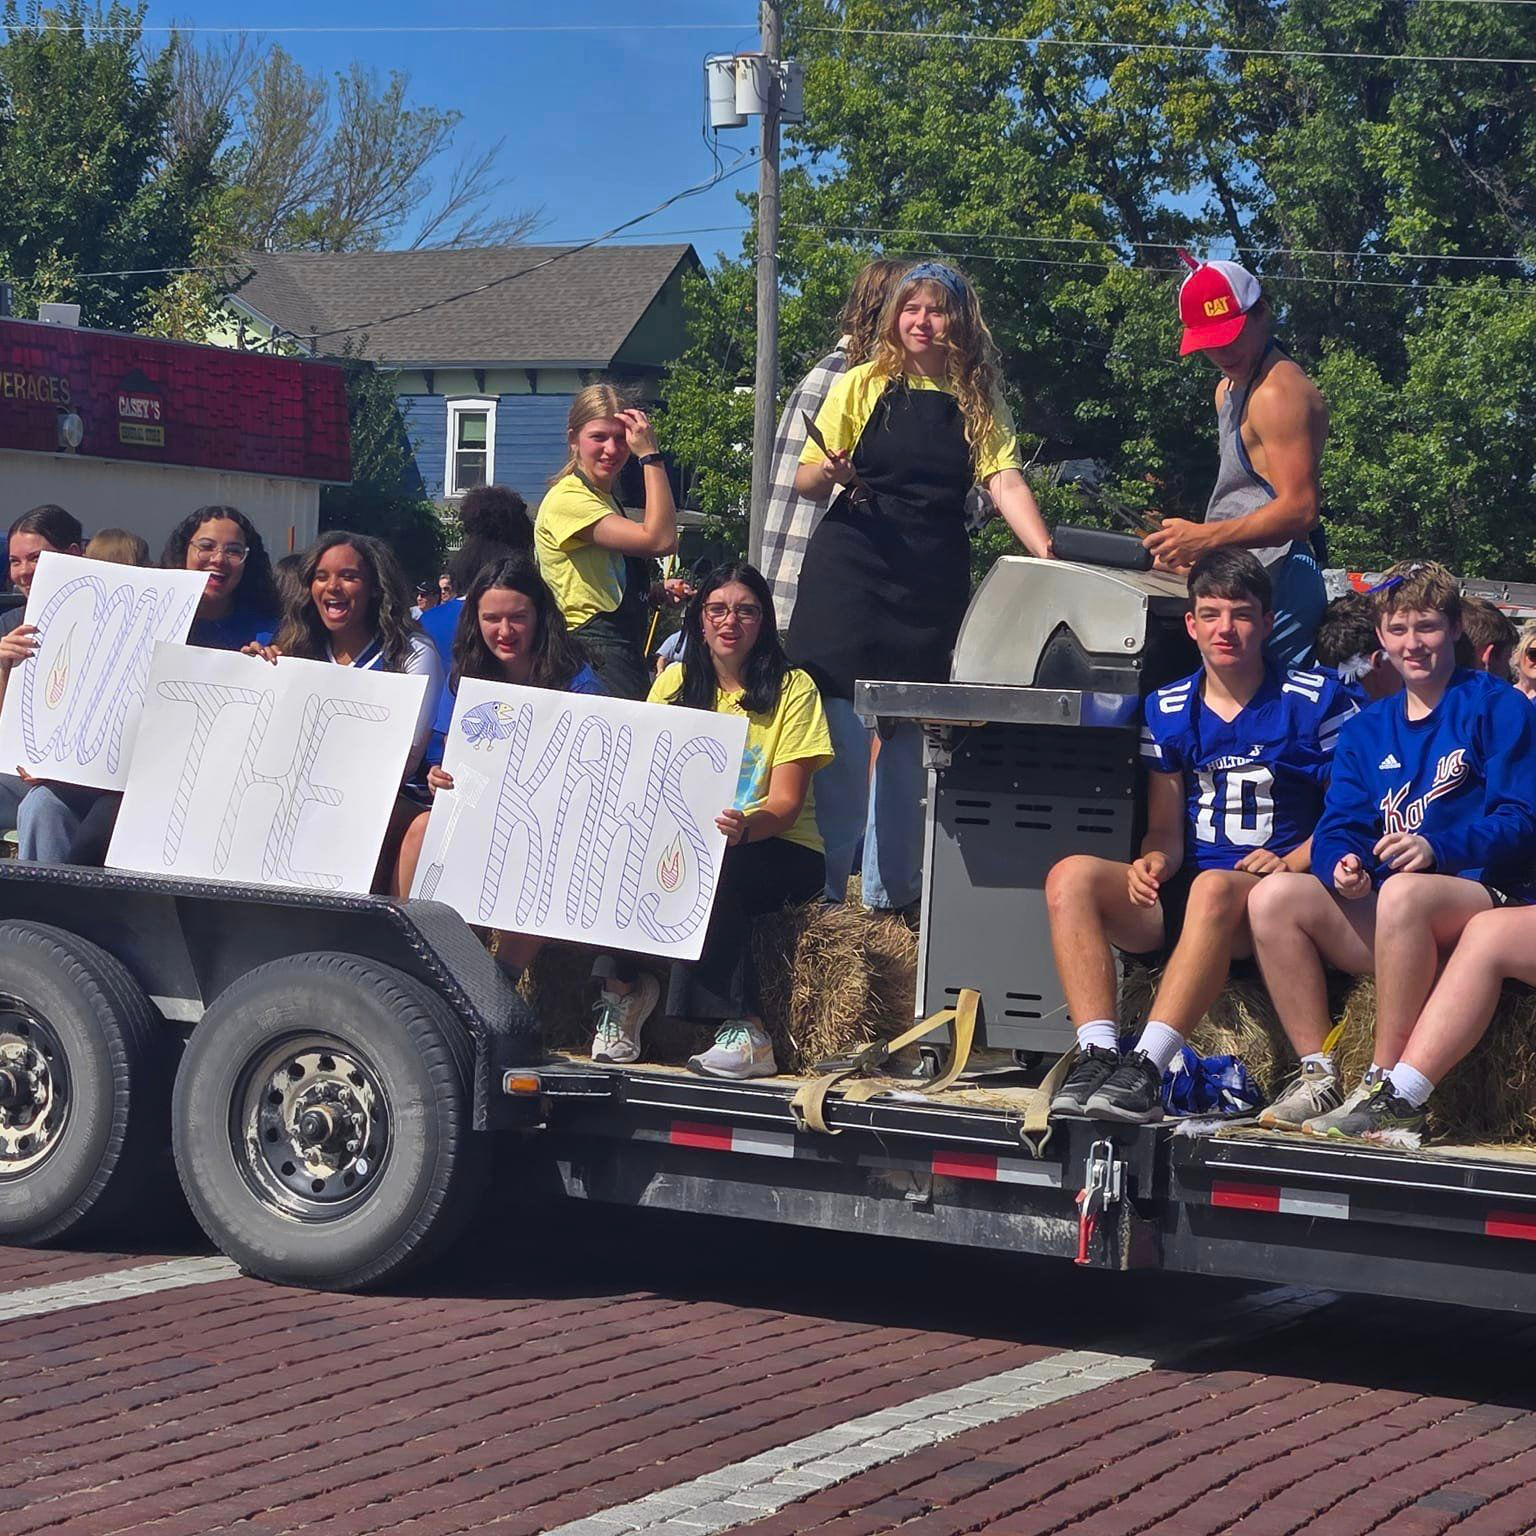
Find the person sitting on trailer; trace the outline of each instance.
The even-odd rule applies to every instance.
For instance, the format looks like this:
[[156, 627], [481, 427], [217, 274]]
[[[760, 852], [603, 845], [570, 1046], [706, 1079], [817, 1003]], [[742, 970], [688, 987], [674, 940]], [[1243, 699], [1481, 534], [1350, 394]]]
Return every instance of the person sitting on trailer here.
[[1318, 667], [1332, 670], [1361, 707], [1372, 701], [1401, 692], [1402, 675], [1393, 667], [1380, 647], [1369, 600], [1364, 593], [1350, 592], [1330, 602], [1318, 627], [1314, 645], [1314, 655]]
[[[1278, 876], [1253, 894], [1249, 906], [1255, 949], [1279, 1018], [1302, 1064], [1298, 1080], [1261, 1118], [1262, 1124], [1334, 1138], [1407, 1129], [1422, 1119], [1411, 1098], [1385, 1085], [1434, 986], [1436, 971], [1474, 916], [1532, 898], [1531, 859], [1536, 852], [1536, 718], [1519, 692], [1485, 674], [1456, 665], [1462, 601], [1454, 577], [1436, 562], [1395, 565], [1372, 595], [1381, 646], [1404, 678], [1404, 692], [1369, 706], [1342, 734], [1322, 817], [1313, 838], [1313, 873]], [[1344, 1101], [1336, 1065], [1324, 1045], [1331, 1028], [1325, 979], [1325, 967], [1377, 977], [1377, 1013], [1372, 1066]]]
[[[273, 625], [278, 608], [275, 583], [262, 535], [246, 515], [233, 506], [213, 504], [197, 508], [174, 526], [161, 553], [160, 568], [205, 572], [208, 579], [188, 633], [187, 644], [203, 648], [237, 651]], [[21, 856], [44, 861], [98, 867], [105, 863], [122, 798], [120, 793], [75, 785], [47, 784], [28, 796], [18, 827]], [[103, 535], [98, 533], [84, 551], [88, 557]], [[138, 563], [125, 557], [117, 563]]]
[[[1201, 655], [1201, 669], [1146, 699], [1141, 754], [1147, 769], [1147, 829], [1139, 856], [1130, 864], [1088, 855], [1072, 855], [1052, 868], [1045, 886], [1056, 963], [1078, 1039], [1078, 1058], [1051, 1104], [1051, 1112], [1144, 1124], [1162, 1118], [1161, 1085], [1166, 1070], [1225, 983], [1231, 960], [1252, 953], [1245, 908], [1257, 886], [1280, 871], [1304, 871], [1336, 742], [1357, 707], [1335, 678], [1320, 672], [1280, 671], [1266, 662], [1264, 646], [1274, 622], [1270, 576], [1253, 554], [1242, 550], [1216, 550], [1197, 559], [1187, 578], [1191, 607], [1185, 624]], [[1133, 1050], [1120, 1052], [1114, 949], [1165, 967], [1146, 1023]]]
[[[482, 567], [463, 598], [447, 688], [450, 716], [461, 678], [471, 678], [583, 694], [602, 694], [606, 692], [579, 645], [571, 639], [553, 595], [530, 556], [524, 553]], [[395, 868], [394, 895], [402, 901], [411, 895], [430, 812], [421, 812], [406, 831]], [[513, 974], [521, 974], [544, 942], [536, 936], [500, 932], [496, 952], [498, 960]], [[426, 784], [433, 797], [454, 790], [453, 776], [435, 764], [427, 771]]]
[[1421, 1146], [1433, 1093], [1453, 1068], [1472, 1053], [1490, 1026], [1505, 983], [1512, 981], [1536, 988], [1536, 907], [1521, 902], [1480, 912], [1467, 921], [1396, 1061], [1361, 1110], [1368, 1110], [1353, 1128], [1362, 1140], [1410, 1149]]
[[[48, 552], [80, 555], [84, 536], [80, 522], [62, 507], [46, 503], [20, 515], [10, 526], [6, 545], [10, 582], [24, 599], [29, 596], [40, 553]], [[0, 614], [0, 703], [3, 699], [12, 670], [30, 660], [38, 645], [36, 626], [25, 623], [25, 602]], [[11, 772], [0, 773], [0, 831], [15, 829], [20, 807], [33, 783]]]
[[1491, 601], [1475, 595], [1462, 594], [1462, 622], [1464, 655], [1459, 658], [1464, 664], [1487, 673], [1501, 681], [1511, 681], [1511, 663], [1519, 633], [1513, 621]]
[[[715, 820], [728, 842], [701, 954], [697, 960], [672, 965], [666, 1011], [672, 1017], [715, 1026], [714, 1044], [688, 1060], [689, 1069], [706, 1076], [746, 1080], [777, 1072], [772, 1044], [763, 1027], [751, 935], [755, 918], [817, 897], [825, 881], [825, 859], [815, 814], [811, 779], [832, 757], [832, 744], [816, 687], [809, 674], [791, 667], [780, 642], [770, 590], [763, 576], [751, 565], [732, 562], [706, 577], [684, 614], [682, 660], [669, 666], [650, 688], [650, 702], [744, 717], [748, 739], [735, 795]], [[593, 1046], [593, 1059], [632, 1060], [639, 1054], [640, 1038], [615, 1038], [618, 1020], [603, 1019]]]
[[[422, 757], [436, 712], [444, 677], [437, 649], [410, 616], [411, 594], [406, 578], [389, 546], [374, 537], [334, 529], [321, 535], [306, 553], [274, 635], [261, 637], [243, 650], [273, 662], [285, 655], [360, 669], [420, 676], [427, 678], [402, 782], [409, 783]], [[383, 843], [374, 889], [388, 888], [399, 843], [421, 803], [403, 791], [397, 800]]]

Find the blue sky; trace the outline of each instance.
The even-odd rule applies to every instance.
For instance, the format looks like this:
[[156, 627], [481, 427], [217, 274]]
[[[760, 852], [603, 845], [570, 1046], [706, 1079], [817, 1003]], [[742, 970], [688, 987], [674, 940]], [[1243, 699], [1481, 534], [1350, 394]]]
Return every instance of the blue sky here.
[[[463, 112], [456, 148], [473, 151], [505, 138], [502, 160], [508, 207], [542, 207], [545, 221], [533, 239], [559, 243], [595, 235], [709, 175], [715, 166], [702, 135], [704, 56], [753, 48], [757, 41], [755, 0], [673, 0], [641, 7], [596, 0], [578, 8], [564, 0], [507, 0], [464, 10], [400, 0], [269, 0], [260, 8], [227, 0], [152, 1], [146, 24], [210, 28], [246, 25], [259, 13], [259, 36], [281, 46], [311, 70], [340, 71], [355, 59], [383, 73], [396, 68], [409, 74], [413, 101]], [[755, 186], [755, 170], [749, 166], [721, 185], [688, 199], [641, 227], [660, 232], [746, 224], [734, 193]], [[529, 32], [394, 32], [365, 29], [440, 24], [492, 26], [578, 26], [592, 30]], [[718, 248], [735, 254], [740, 235], [725, 231], [674, 236], [692, 240], [707, 261]], [[756, 127], [720, 134], [720, 152], [727, 161], [756, 144]], [[337, 33], [283, 29], [342, 27]]]

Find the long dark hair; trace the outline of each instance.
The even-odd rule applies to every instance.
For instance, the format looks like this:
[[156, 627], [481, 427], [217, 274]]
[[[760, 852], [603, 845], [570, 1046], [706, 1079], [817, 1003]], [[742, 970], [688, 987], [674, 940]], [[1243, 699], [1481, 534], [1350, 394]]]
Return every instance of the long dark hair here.
[[681, 685], [668, 702], [713, 712], [719, 685], [713, 661], [703, 635], [703, 609], [713, 593], [725, 585], [736, 583], [749, 589], [764, 611], [757, 639], [743, 666], [742, 708], [749, 713], [770, 713], [776, 709], [791, 665], [779, 639], [770, 587], [759, 571], [747, 562], [732, 562], [715, 568], [702, 582], [686, 610], [682, 627], [681, 665], [683, 673]]
[[198, 508], [175, 526], [168, 537], [161, 556], [161, 567], [168, 569], [185, 569], [188, 547], [204, 523], [219, 519], [233, 521], [240, 529], [248, 551], [241, 578], [234, 593], [234, 610], [270, 619], [279, 612], [279, 601], [270, 560], [261, 535], [249, 518], [233, 506], [213, 504]]
[[483, 567], [475, 577], [464, 600], [452, 648], [451, 687], [456, 691], [462, 677], [502, 682], [501, 666], [485, 643], [478, 618], [481, 599], [492, 589], [510, 590], [526, 596], [535, 605], [536, 631], [529, 685], [564, 690], [588, 662], [580, 644], [571, 638], [555, 597], [530, 557], [515, 555]]
[[413, 639], [422, 632], [411, 616], [412, 599], [403, 571], [391, 550], [377, 538], [334, 529], [321, 535], [305, 554], [298, 575], [299, 588], [287, 598], [273, 644], [284, 654], [312, 660], [327, 660], [330, 640], [312, 597], [312, 586], [320, 559], [331, 550], [345, 545], [355, 549], [374, 589], [369, 611], [369, 623], [380, 642], [384, 668], [393, 672], [403, 671], [411, 655]]

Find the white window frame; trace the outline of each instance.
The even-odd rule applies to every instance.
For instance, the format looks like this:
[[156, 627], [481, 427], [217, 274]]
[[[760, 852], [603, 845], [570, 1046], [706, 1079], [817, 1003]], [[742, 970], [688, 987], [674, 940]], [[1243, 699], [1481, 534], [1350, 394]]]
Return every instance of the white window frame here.
[[497, 397], [463, 397], [449, 399], [447, 403], [444, 498], [455, 500], [462, 498], [469, 488], [461, 489], [456, 485], [456, 460], [458, 419], [461, 414], [484, 413], [487, 418], [486, 467], [484, 484], [495, 484], [495, 442]]

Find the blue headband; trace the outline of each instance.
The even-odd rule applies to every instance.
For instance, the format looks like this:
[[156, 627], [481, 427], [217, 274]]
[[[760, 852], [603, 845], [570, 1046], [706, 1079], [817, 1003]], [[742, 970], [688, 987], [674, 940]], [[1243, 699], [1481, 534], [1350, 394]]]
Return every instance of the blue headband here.
[[905, 276], [904, 282], [935, 281], [948, 291], [956, 300], [963, 301], [965, 296], [965, 282], [954, 269], [943, 263], [935, 261], [924, 261], [911, 269]]

